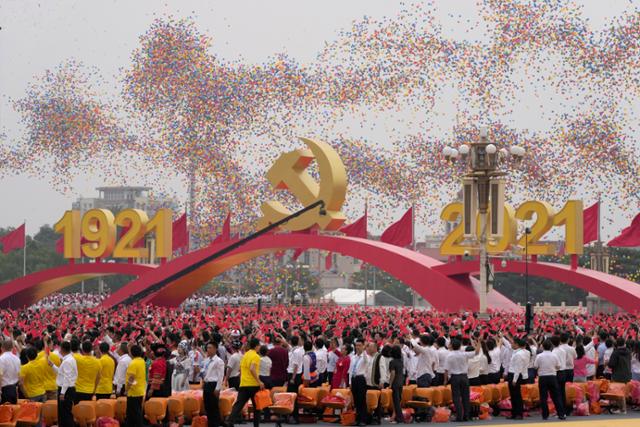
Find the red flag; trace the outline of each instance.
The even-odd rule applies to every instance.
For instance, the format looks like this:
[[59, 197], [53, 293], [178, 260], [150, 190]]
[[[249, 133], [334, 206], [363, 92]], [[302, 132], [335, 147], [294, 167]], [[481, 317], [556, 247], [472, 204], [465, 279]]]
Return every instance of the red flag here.
[[583, 211], [583, 241], [585, 245], [593, 241], [598, 240], [599, 220], [599, 202], [596, 202], [591, 206]]
[[329, 252], [325, 258], [325, 269], [328, 270], [326, 271], [331, 270], [333, 261], [333, 253]]
[[55, 249], [56, 253], [61, 254], [65, 253], [64, 252], [64, 236], [62, 236], [56, 241], [55, 245]]
[[300, 248], [296, 248], [292, 256], [292, 261], [296, 261], [304, 251], [304, 249]]
[[231, 215], [229, 212], [228, 214], [222, 228], [222, 233], [214, 239], [213, 243], [219, 243], [226, 242], [230, 240], [231, 240], [231, 232], [230, 221]]
[[187, 227], [187, 217], [186, 212], [181, 216], [177, 220], [173, 222], [172, 227], [172, 233], [173, 237], [172, 242], [172, 250], [175, 251], [183, 248], [187, 248], [189, 240], [189, 235]]
[[12, 231], [0, 238], [0, 242], [3, 246], [3, 253], [6, 254], [16, 249], [20, 249], [25, 247], [25, 224], [22, 224], [21, 226]]
[[367, 238], [367, 217], [368, 215], [366, 209], [364, 215], [353, 223], [346, 225], [340, 228], [339, 231], [343, 233], [349, 237]]
[[630, 226], [622, 230], [621, 234], [608, 242], [608, 246], [615, 247], [633, 247], [640, 246], [640, 214], [638, 214], [633, 220]]
[[403, 215], [401, 219], [388, 227], [382, 234], [380, 240], [383, 242], [403, 247], [409, 246], [413, 241], [413, 206]]

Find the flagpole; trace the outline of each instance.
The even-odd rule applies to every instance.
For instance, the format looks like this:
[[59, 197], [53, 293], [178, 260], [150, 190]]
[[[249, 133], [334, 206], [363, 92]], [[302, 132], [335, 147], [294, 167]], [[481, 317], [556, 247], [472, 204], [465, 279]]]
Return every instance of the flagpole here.
[[601, 240], [600, 230], [601, 218], [601, 192], [598, 192], [598, 216], [597, 233], [597, 237], [599, 243]]
[[24, 227], [24, 233], [25, 233], [23, 249], [23, 277], [26, 276], [26, 218], [23, 223]]
[[[412, 233], [412, 247], [413, 251], [416, 251], [415, 230], [415, 225], [414, 221], [415, 217], [415, 205], [416, 204], [412, 203], [411, 211], [412, 213], [411, 217]], [[412, 289], [412, 305], [415, 310], [416, 304], [416, 291]]]
[[[368, 268], [369, 267], [365, 268], [365, 264], [363, 261], [362, 267], [364, 270], [364, 307], [367, 307], [368, 287]], [[368, 196], [365, 200], [365, 215], [367, 215], [368, 207]], [[374, 298], [375, 300], [375, 296], [374, 294]]]

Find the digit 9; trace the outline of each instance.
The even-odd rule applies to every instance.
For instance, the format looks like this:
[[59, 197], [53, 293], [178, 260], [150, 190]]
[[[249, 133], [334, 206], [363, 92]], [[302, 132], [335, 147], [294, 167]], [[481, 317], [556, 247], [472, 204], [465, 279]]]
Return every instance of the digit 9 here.
[[82, 219], [82, 236], [90, 242], [82, 244], [82, 251], [85, 256], [91, 258], [104, 258], [110, 256], [114, 249], [116, 238], [115, 218], [109, 210], [103, 209], [91, 209], [85, 213]]

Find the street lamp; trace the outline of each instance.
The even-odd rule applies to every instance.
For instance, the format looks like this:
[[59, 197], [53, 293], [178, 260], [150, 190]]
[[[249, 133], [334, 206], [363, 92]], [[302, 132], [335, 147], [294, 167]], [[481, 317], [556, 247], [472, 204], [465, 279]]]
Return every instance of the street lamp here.
[[531, 229], [527, 226], [525, 229], [525, 304], [525, 329], [527, 336], [531, 332], [533, 320], [533, 308], [531, 302], [529, 301], [528, 272], [529, 257], [528, 256], [528, 237], [531, 233]]
[[[461, 145], [458, 149], [450, 147], [444, 147], [443, 154], [446, 160], [452, 163], [459, 158], [467, 162], [467, 173], [462, 177], [463, 187], [463, 215], [464, 237], [469, 238], [476, 237], [479, 246], [480, 264], [480, 276], [479, 309], [480, 313], [487, 313], [487, 296], [489, 291], [488, 276], [489, 263], [486, 246], [489, 233], [493, 237], [500, 237], [503, 231], [504, 203], [504, 189], [506, 172], [498, 170], [499, 165], [511, 159], [515, 162], [519, 162], [526, 152], [523, 147], [513, 146], [508, 150], [504, 147], [499, 148], [488, 140], [488, 129], [483, 126], [480, 130], [480, 141]], [[479, 237], [476, 228], [476, 216], [479, 212], [480, 228]], [[488, 219], [488, 212], [491, 211], [490, 223]]]

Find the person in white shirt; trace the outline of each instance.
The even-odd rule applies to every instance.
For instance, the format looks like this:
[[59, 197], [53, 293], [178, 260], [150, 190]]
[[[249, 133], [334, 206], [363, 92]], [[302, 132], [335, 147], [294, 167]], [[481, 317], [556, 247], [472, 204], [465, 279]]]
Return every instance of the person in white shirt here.
[[636, 341], [632, 354], [631, 363], [632, 380], [640, 381], [640, 341]]
[[509, 365], [508, 374], [507, 378], [512, 406], [512, 410], [510, 419], [522, 419], [524, 410], [521, 389], [521, 385], [525, 383], [528, 378], [528, 369], [531, 353], [526, 348], [526, 343], [524, 339], [518, 338], [514, 338], [512, 345], [512, 356]]
[[333, 383], [333, 375], [336, 370], [337, 363], [339, 359], [338, 353], [340, 348], [338, 338], [333, 338], [330, 343], [330, 346], [327, 359], [328, 359], [327, 366], [327, 379], [330, 385]]
[[436, 339], [436, 344], [437, 348], [436, 353], [438, 358], [438, 362], [435, 373], [435, 379], [432, 383], [433, 386], [439, 386], [444, 385], [445, 363], [447, 357], [449, 353], [446, 342], [445, 338], [441, 336]]
[[[561, 399], [564, 403], [566, 400], [565, 385], [567, 381], [565, 374], [566, 368], [566, 360], [567, 356], [565, 351], [560, 347], [561, 342], [559, 335], [555, 335], [550, 338], [552, 343], [553, 347], [552, 353], [556, 355], [560, 364], [560, 368], [557, 372], [558, 383], [560, 389]], [[566, 413], [568, 415], [568, 407]]]
[[240, 364], [243, 354], [240, 349], [236, 349], [236, 352], [231, 355], [228, 360], [227, 369], [227, 382], [230, 388], [234, 388], [239, 391], [240, 381]]
[[587, 364], [587, 380], [591, 380], [595, 379], [596, 374], [597, 370], [597, 362], [598, 360], [596, 347], [593, 339], [589, 336], [585, 336], [583, 339], [583, 343], [586, 357], [591, 360], [594, 360], [596, 363], [591, 364]]
[[132, 360], [128, 352], [128, 346], [126, 342], [121, 342], [116, 352], [117, 356], [117, 363], [114, 375], [113, 383], [115, 387], [117, 397], [125, 395], [126, 377], [126, 372]]
[[315, 345], [316, 365], [319, 378], [319, 384], [324, 384], [327, 380], [328, 354], [325, 344], [324, 340], [320, 337], [315, 340]]
[[265, 384], [265, 388], [269, 390], [273, 387], [273, 382], [271, 378], [271, 369], [273, 364], [271, 359], [268, 355], [269, 349], [267, 345], [261, 345], [259, 353], [261, 359], [259, 369], [259, 379]]
[[564, 404], [561, 395], [557, 377], [557, 373], [560, 369], [560, 362], [557, 357], [552, 351], [553, 345], [551, 341], [547, 339], [543, 343], [543, 352], [537, 355], [533, 364], [537, 370], [542, 414], [544, 421], [549, 417], [548, 398], [549, 394], [556, 408], [559, 419], [565, 419]]
[[389, 387], [390, 381], [390, 373], [389, 366], [391, 359], [391, 351], [392, 347], [386, 343], [381, 351], [381, 355], [379, 363], [380, 381], [381, 389]]
[[501, 336], [500, 358], [503, 371], [502, 373], [506, 380], [508, 374], [509, 366], [513, 350], [509, 341], [503, 336]]
[[[297, 336], [291, 336], [290, 341], [289, 355], [287, 371], [288, 378], [287, 387], [287, 392], [294, 393], [298, 393], [299, 387], [302, 383], [302, 375], [304, 359], [304, 355], [305, 353], [303, 347], [299, 345], [301, 339]], [[297, 399], [292, 416], [294, 425], [295, 424], [299, 423], [298, 416], [299, 418], [298, 412]]]
[[13, 354], [13, 341], [9, 339], [3, 341], [1, 346], [2, 352], [0, 356], [0, 375], [1, 397], [1, 402], [2, 404], [6, 403], [17, 404], [18, 395], [17, 390], [21, 365], [19, 357]]
[[489, 338], [486, 342], [488, 353], [488, 359], [490, 359], [488, 370], [488, 383], [493, 384], [499, 384], [501, 377], [500, 371], [501, 367], [501, 349], [500, 347], [493, 338]]
[[527, 341], [528, 345], [527, 349], [528, 349], [531, 355], [529, 362], [528, 369], [528, 375], [529, 375], [527, 383], [530, 384], [535, 384], [536, 370], [534, 365], [536, 354], [537, 356], [538, 347], [534, 339], [530, 337]]
[[58, 401], [58, 422], [60, 427], [74, 427], [74, 419], [72, 413], [73, 404], [75, 397], [75, 386], [78, 375], [77, 363], [71, 352], [71, 344], [67, 341], [63, 341], [60, 346], [60, 352], [62, 359], [60, 366], [56, 366], [47, 356], [47, 362], [56, 373], [56, 383], [59, 388]]
[[461, 341], [455, 338], [450, 343], [451, 350], [447, 356], [444, 365], [445, 369], [444, 380], [444, 384], [451, 383], [452, 396], [456, 411], [456, 422], [468, 421], [471, 419], [470, 404], [470, 392], [468, 376], [468, 361], [480, 352], [480, 345], [476, 341], [475, 351], [465, 351], [461, 350]]
[[205, 368], [203, 374], [203, 401], [207, 417], [208, 427], [219, 427], [221, 420], [219, 406], [219, 395], [225, 375], [224, 363], [217, 354], [218, 345], [215, 341], [211, 341], [206, 345], [207, 357], [204, 362]]
[[413, 347], [416, 357], [416, 378], [418, 387], [429, 387], [434, 377], [434, 372], [438, 366], [438, 355], [435, 349], [433, 349], [433, 337], [429, 335], [422, 335], [419, 339], [417, 344]]
[[577, 357], [576, 351], [574, 347], [568, 344], [569, 340], [569, 334], [565, 332], [561, 334], [560, 339], [561, 343], [560, 347], [564, 350], [566, 355], [565, 364], [565, 374], [566, 382], [573, 382], [574, 372], [574, 362]]
[[368, 414], [366, 401], [367, 387], [366, 376], [370, 375], [371, 367], [371, 358], [365, 353], [365, 343], [362, 338], [358, 338], [355, 343], [355, 356], [350, 367], [351, 377], [351, 389], [354, 402], [354, 406], [356, 411], [356, 422], [358, 426], [365, 426], [367, 422], [367, 416]]

